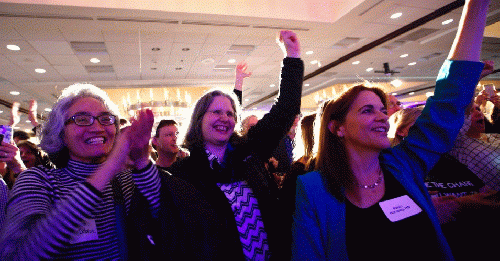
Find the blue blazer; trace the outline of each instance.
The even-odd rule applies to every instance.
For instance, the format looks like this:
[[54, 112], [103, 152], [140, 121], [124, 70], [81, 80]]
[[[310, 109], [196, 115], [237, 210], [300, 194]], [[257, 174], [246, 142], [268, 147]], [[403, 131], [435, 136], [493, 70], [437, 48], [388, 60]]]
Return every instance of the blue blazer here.
[[[440, 71], [436, 84], [435, 94], [427, 100], [427, 104], [421, 115], [411, 129], [407, 138], [396, 147], [384, 150], [379, 155], [380, 162], [386, 173], [390, 173], [398, 180], [408, 193], [429, 217], [433, 225], [443, 255], [442, 260], [454, 260], [450, 249], [440, 227], [436, 213], [424, 182], [424, 177], [436, 163], [439, 159], [441, 154], [450, 150], [464, 120], [465, 109], [472, 100], [474, 92], [483, 64], [478, 62], [458, 61], [445, 61]], [[297, 181], [296, 202], [296, 209], [294, 214], [292, 255], [294, 260], [348, 260], [346, 245], [345, 224], [345, 203], [340, 202], [331, 194], [327, 190], [320, 173], [316, 171], [299, 177]]]

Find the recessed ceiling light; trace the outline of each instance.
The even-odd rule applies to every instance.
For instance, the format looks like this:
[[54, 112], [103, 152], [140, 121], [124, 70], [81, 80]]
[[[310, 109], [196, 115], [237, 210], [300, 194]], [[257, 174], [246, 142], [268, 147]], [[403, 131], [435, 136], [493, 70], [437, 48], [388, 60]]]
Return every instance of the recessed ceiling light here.
[[398, 94], [395, 92], [393, 92], [392, 95], [394, 95], [394, 96]]
[[215, 62], [216, 61], [212, 58], [207, 58], [203, 60], [202, 59], [201, 63], [206, 64], [210, 64]]
[[3, 113], [3, 111], [0, 111], [0, 113]]
[[396, 79], [392, 81], [391, 80], [391, 85], [395, 86], [396, 87], [400, 87], [403, 83], [401, 80], [397, 79]]
[[16, 129], [16, 130], [21, 128], [17, 126], [12, 128], [15, 129]]
[[270, 84], [270, 87], [275, 87], [275, 84]]
[[35, 68], [35, 72], [40, 73], [42, 74], [46, 72], [46, 70], [41, 68], [37, 68], [36, 70]]
[[307, 87], [311, 85], [309, 84], [305, 84], [306, 85], [303, 85]]
[[249, 101], [248, 97], [247, 99], [246, 97], [245, 101]]
[[392, 14], [390, 18], [392, 19], [396, 19], [402, 16], [402, 13], [400, 12], [396, 13], [393, 14], [393, 16]]
[[47, 108], [43, 109], [47, 112], [49, 112], [53, 110], [50, 108]]
[[316, 60], [314, 60], [309, 63], [313, 64], [317, 64], [319, 62]]
[[449, 19], [444, 21], [443, 20], [442, 25], [446, 25], [451, 23], [452, 21], [453, 23], [453, 19]]
[[366, 71], [369, 72], [373, 70], [373, 68], [367, 68]]
[[416, 62], [412, 62], [412, 63], [407, 64], [410, 66], [416, 65]]
[[91, 58], [90, 61], [92, 63], [98, 63], [101, 61], [97, 58]]
[[257, 107], [254, 107], [253, 110], [257, 110]]
[[415, 93], [414, 92], [410, 92], [409, 95], [414, 95]]
[[356, 61], [351, 63], [354, 65], [356, 65], [360, 63], [360, 61]]
[[404, 54], [399, 57], [402, 58], [408, 57], [408, 54]]
[[434, 92], [426, 92], [426, 97], [429, 97], [434, 95]]
[[19, 51], [20, 49], [20, 47], [16, 45], [6, 45], [6, 48], [13, 51]]
[[228, 63], [235, 63], [236, 61], [236, 59], [230, 59], [229, 58]]
[[27, 123], [28, 123], [32, 122], [29, 120], [24, 121]]
[[313, 51], [308, 51], [307, 50], [306, 55], [310, 55], [314, 53]]
[[20, 94], [20, 92], [16, 91], [11, 91], [10, 93], [11, 95], [15, 95], [15, 96]]

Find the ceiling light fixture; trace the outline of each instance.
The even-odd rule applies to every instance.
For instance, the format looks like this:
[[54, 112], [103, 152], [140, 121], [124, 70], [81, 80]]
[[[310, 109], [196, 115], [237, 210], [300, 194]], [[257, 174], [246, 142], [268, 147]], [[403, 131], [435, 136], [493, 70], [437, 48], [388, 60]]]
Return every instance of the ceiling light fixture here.
[[229, 58], [228, 63], [235, 63], [236, 61], [236, 59], [230, 59]]
[[426, 92], [426, 97], [429, 97], [434, 95], [434, 92]]
[[416, 62], [412, 62], [412, 63], [407, 64], [410, 66], [416, 65]]
[[16, 91], [11, 91], [10, 94], [16, 96], [20, 94], [20, 92]]
[[20, 47], [16, 45], [6, 45], [6, 48], [13, 51], [19, 51], [20, 49]]
[[210, 64], [215, 62], [216, 61], [212, 58], [207, 58], [203, 60], [202, 59], [201, 63], [206, 64]]
[[390, 18], [392, 19], [396, 19], [402, 16], [402, 13], [400, 12], [396, 13], [393, 14], [393, 16], [392, 14]]
[[313, 64], [317, 64], [319, 62], [316, 60], [314, 60], [309, 63]]
[[101, 61], [97, 58], [91, 58], [90, 61], [92, 63], [98, 63]]
[[310, 55], [314, 53], [313, 51], [308, 51], [307, 50], [306, 55]]
[[35, 68], [35, 72], [42, 74], [46, 72], [46, 70], [41, 68], [37, 68], [36, 70]]
[[414, 92], [410, 92], [409, 95], [414, 95], [416, 93]]
[[360, 61], [356, 61], [351, 64], [356, 65], [360, 63]]
[[0, 113], [2, 113], [4, 112], [0, 110]]
[[53, 110], [50, 108], [45, 108], [44, 110], [47, 112], [51, 112]]
[[368, 68], [367, 67], [366, 72], [369, 72], [373, 70], [375, 68]]
[[311, 85], [310, 84], [306, 84], [303, 86], [307, 87]]
[[399, 57], [402, 58], [408, 57], [408, 54], [404, 54]]
[[394, 79], [396, 80], [391, 81], [391, 85], [393, 85], [395, 87], [399, 87], [404, 83], [400, 80], [398, 79]]
[[395, 92], [393, 92], [392, 95], [396, 96], [398, 94]]
[[443, 20], [442, 25], [446, 25], [449, 24], [454, 21], [453, 19], [449, 19], [444, 21]]
[[245, 101], [249, 101], [248, 97], [247, 99], [246, 97]]
[[270, 87], [275, 87], [275, 84], [270, 84]]

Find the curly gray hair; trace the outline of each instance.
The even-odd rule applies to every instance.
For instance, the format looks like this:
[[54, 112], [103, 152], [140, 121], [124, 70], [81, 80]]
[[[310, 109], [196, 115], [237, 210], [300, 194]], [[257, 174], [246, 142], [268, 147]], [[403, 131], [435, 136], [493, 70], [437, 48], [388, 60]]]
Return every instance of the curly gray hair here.
[[[106, 109], [110, 111], [114, 115], [119, 119], [119, 109], [109, 98], [105, 91], [91, 84], [80, 83], [76, 83], [64, 89], [57, 101], [53, 106], [48, 118], [43, 125], [40, 137], [40, 147], [50, 155], [58, 154], [66, 147], [63, 140], [64, 136], [64, 129], [65, 123], [69, 116], [67, 113], [68, 109], [80, 98], [90, 97], [102, 102]], [[117, 130], [119, 130], [118, 119], [115, 123]]]

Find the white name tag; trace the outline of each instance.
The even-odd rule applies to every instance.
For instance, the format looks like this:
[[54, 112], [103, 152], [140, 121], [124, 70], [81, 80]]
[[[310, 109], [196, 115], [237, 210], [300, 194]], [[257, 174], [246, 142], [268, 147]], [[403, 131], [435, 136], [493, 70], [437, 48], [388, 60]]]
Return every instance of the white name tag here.
[[388, 219], [392, 222], [396, 222], [417, 214], [423, 210], [407, 195], [403, 196], [381, 202], [379, 204], [384, 213]]
[[95, 220], [93, 219], [87, 219], [84, 221], [86, 221], [84, 225], [79, 228], [75, 233], [70, 241], [71, 244], [73, 244], [85, 242], [98, 239], [98, 235]]

